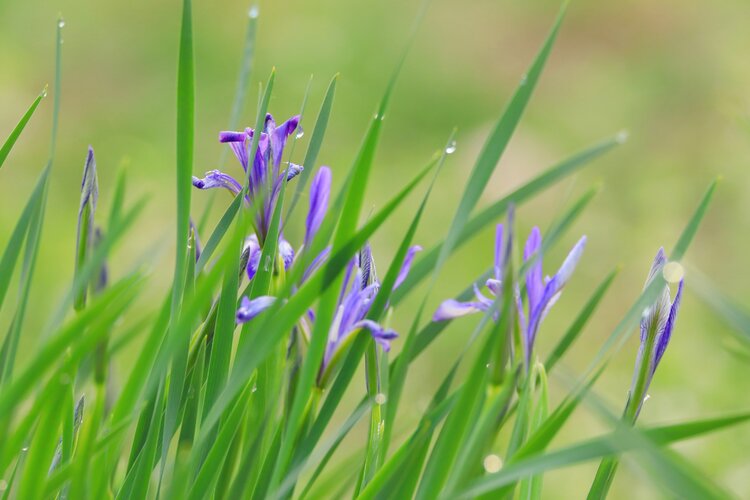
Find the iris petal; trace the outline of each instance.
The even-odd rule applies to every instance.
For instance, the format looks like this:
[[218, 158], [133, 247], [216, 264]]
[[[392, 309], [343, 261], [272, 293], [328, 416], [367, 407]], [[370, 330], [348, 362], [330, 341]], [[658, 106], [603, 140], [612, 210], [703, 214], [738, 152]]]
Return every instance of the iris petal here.
[[434, 313], [432, 320], [436, 322], [448, 320], [486, 310], [486, 306], [484, 304], [477, 302], [460, 302], [454, 299], [448, 299], [443, 302]]
[[243, 297], [240, 307], [237, 311], [236, 318], [237, 323], [244, 323], [249, 321], [271, 306], [275, 302], [276, 298], [271, 296], [261, 296], [251, 300], [246, 297]]

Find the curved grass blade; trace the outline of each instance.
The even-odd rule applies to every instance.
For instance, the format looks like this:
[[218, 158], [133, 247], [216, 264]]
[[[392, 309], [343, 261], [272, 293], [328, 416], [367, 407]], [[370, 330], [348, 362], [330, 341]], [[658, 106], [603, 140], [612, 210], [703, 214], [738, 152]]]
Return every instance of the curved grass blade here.
[[547, 358], [544, 364], [546, 370], [550, 372], [553, 368], [571, 346], [582, 332], [589, 319], [600, 303], [621, 268], [618, 267], [609, 273], [596, 289], [566, 332], [559, 341]]
[[48, 392], [49, 398], [42, 414], [36, 431], [29, 445], [29, 451], [20, 480], [18, 497], [31, 500], [42, 499], [44, 490], [44, 482], [42, 478], [46, 477], [49, 465], [53, 457], [57, 441], [56, 437], [60, 429], [62, 412], [58, 411], [64, 400], [65, 396], [69, 391], [70, 381], [62, 383], [57, 379], [53, 379], [48, 383], [59, 385], [58, 390]]
[[0, 260], [0, 311], [4, 301], [16, 263], [20, 254], [24, 239], [26, 238], [32, 215], [36, 207], [39, 205], [46, 186], [49, 170], [45, 169], [42, 173], [34, 188], [10, 237]]
[[[548, 169], [541, 174], [496, 202], [472, 218], [465, 224], [455, 245], [453, 251], [459, 248], [484, 228], [493, 223], [506, 212], [511, 204], [518, 205], [532, 198], [538, 193], [579, 170], [594, 160], [623, 142], [622, 137], [618, 136], [605, 140], [569, 158]], [[438, 257], [446, 240], [426, 252], [414, 265], [408, 277], [394, 295], [393, 300], [394, 305], [398, 304], [414, 287], [433, 271], [438, 261]]]
[[[573, 465], [618, 453], [641, 450], [648, 446], [655, 450], [670, 444], [733, 426], [750, 420], [749, 414], [706, 420], [702, 420], [641, 430], [622, 428], [600, 437], [595, 438], [551, 452], [535, 454], [524, 458], [513, 464], [508, 464], [498, 472], [473, 481], [470, 485], [458, 494], [455, 498], [473, 498], [481, 494], [492, 493], [527, 476]], [[693, 493], [706, 490], [699, 486]], [[647, 441], [649, 445], [644, 445], [642, 441]], [[706, 498], [714, 498], [710, 494]], [[695, 497], [694, 493], [688, 497]]]
[[302, 164], [305, 168], [299, 176], [297, 183], [295, 192], [286, 215], [286, 220], [290, 220], [291, 214], [296, 206], [314, 168], [326, 131], [332, 107], [338, 75], [337, 73], [331, 80], [328, 87], [316, 121], [306, 154]]
[[46, 87], [42, 91], [32, 103], [8, 137], [2, 147], [0, 147], [0, 168], [2, 168], [3, 164], [23, 130], [43, 98], [47, 96], [47, 90]]
[[697, 232], [699, 226], [705, 215], [719, 181], [719, 179], [715, 179], [709, 186], [695, 212], [687, 225], [681, 234], [671, 253], [670, 258], [675, 261], [680, 261], [683, 257], [694, 237]]

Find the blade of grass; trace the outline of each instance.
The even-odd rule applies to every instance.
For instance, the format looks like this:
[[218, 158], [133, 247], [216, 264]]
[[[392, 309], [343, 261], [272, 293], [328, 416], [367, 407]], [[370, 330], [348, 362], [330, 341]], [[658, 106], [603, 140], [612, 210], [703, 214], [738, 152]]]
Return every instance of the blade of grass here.
[[0, 149], [0, 169], [2, 167], [9, 154], [23, 130], [38, 106], [43, 98], [47, 96], [47, 89], [45, 87], [32, 103], [10, 134]]
[[[573, 465], [618, 453], [643, 449], [643, 440], [648, 440], [652, 446], [663, 447], [670, 444], [713, 432], [745, 422], [750, 419], [749, 414], [735, 416], [657, 427], [642, 430], [621, 428], [606, 435], [581, 442], [552, 452], [533, 454], [513, 464], [508, 464], [498, 472], [473, 481], [469, 486], [458, 494], [456, 498], [472, 498], [478, 495], [495, 492], [507, 485], [527, 476]], [[632, 438], [640, 435], [639, 439]]]
[[326, 131], [332, 107], [338, 75], [337, 73], [331, 80], [328, 87], [317, 118], [310, 141], [309, 145], [302, 164], [305, 168], [300, 175], [296, 185], [296, 189], [288, 210], [285, 220], [290, 220], [292, 212], [296, 206], [314, 168]]
[[577, 339], [590, 318], [609, 288], [620, 269], [618, 267], [609, 273], [596, 289], [566, 332], [559, 341], [547, 358], [544, 364], [546, 370], [550, 372], [557, 363]]

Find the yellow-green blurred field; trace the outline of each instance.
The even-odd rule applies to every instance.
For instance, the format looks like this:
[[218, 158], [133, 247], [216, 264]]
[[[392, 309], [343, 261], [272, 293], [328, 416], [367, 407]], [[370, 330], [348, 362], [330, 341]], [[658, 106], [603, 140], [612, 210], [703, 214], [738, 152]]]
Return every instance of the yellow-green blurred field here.
[[[687, 265], [702, 272], [740, 303], [750, 305], [747, 258], [750, 247], [750, 63], [750, 3], [745, 0], [678, 0], [610, 2], [583, 0], [573, 2], [535, 96], [482, 200], [485, 205], [565, 157], [625, 128], [630, 141], [517, 211], [523, 239], [535, 223], [544, 231], [563, 208], [592, 185], [600, 185], [599, 195], [560, 246], [546, 256], [546, 271], [552, 273], [580, 234], [589, 235], [587, 250], [575, 276], [539, 334], [543, 353], [564, 330], [601, 278], [618, 264], [623, 268], [595, 319], [565, 360], [565, 374], [579, 374], [639, 293], [657, 247], [671, 248], [711, 179], [723, 175], [714, 203], [687, 256]], [[153, 269], [151, 290], [140, 306], [148, 310], [170, 285], [173, 250], [176, 60], [179, 24], [179, 1], [7, 0], [0, 2], [0, 137], [5, 137], [40, 90], [53, 79], [55, 23], [59, 12], [65, 19], [60, 133], [31, 311], [19, 359], [37, 344], [32, 332], [41, 327], [72, 276], [80, 177], [88, 144], [96, 148], [102, 209], [107, 210], [118, 169], [127, 169], [130, 199], [145, 193], [152, 195], [145, 214], [111, 266], [113, 274], [143, 264]], [[558, 1], [432, 1], [398, 83], [380, 147], [368, 199], [377, 208], [444, 144], [452, 128], [457, 126], [457, 151], [449, 158], [416, 241], [427, 248], [444, 236], [466, 179], [484, 139], [543, 40], [558, 10]], [[337, 72], [340, 77], [332, 118], [318, 161], [333, 168], [335, 185], [348, 169], [388, 77], [406, 40], [419, 4], [411, 0], [298, 0], [261, 3], [255, 63], [242, 123], [253, 123], [259, 84], [275, 66], [277, 75], [270, 111], [281, 118], [298, 112], [310, 75], [314, 76], [303, 126], [310, 130], [328, 81]], [[748, 409], [750, 401], [743, 383], [750, 374], [750, 364], [727, 351], [732, 340], [727, 327], [691, 293], [688, 273], [681, 316], [643, 412], [642, 422], [672, 422]], [[223, 151], [216, 134], [227, 127], [245, 31], [248, 1], [196, 1], [194, 5], [197, 97], [195, 175], [216, 167]], [[47, 157], [51, 102], [43, 102], [0, 173], [0, 248], [4, 244]], [[743, 498], [750, 495], [750, 430], [746, 425], [677, 447], [693, 463]], [[475, 323], [460, 320], [420, 359], [407, 386], [403, 419], [416, 418]], [[433, 305], [457, 292], [490, 264], [493, 253], [492, 231], [488, 231], [458, 252], [431, 293]], [[625, 402], [637, 345], [634, 335], [596, 386], [617, 413]], [[581, 498], [589, 488], [596, 463], [552, 472], [545, 477], [546, 498]], [[376, 258], [388, 263], [418, 202], [416, 198], [373, 241]], [[656, 491], [632, 464], [632, 456], [615, 481], [612, 498], [653, 498]], [[555, 445], [592, 435], [605, 427], [584, 408]], [[394, 325], [407, 330], [415, 298], [394, 312]], [[194, 214], [199, 214], [209, 196], [194, 191]], [[554, 402], [569, 388], [553, 377]], [[291, 223], [288, 236], [299, 241], [300, 224]], [[8, 328], [11, 306], [0, 317], [0, 329]], [[303, 138], [294, 158], [300, 162], [308, 136]], [[217, 197], [216, 216], [229, 197]], [[118, 362], [137, 355], [137, 343]], [[239, 169], [230, 158], [227, 169]]]

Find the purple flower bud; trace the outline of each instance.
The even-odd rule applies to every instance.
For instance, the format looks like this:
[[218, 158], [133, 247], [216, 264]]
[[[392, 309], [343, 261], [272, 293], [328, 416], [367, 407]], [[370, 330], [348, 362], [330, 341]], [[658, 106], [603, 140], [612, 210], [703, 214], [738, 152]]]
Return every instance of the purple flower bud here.
[[323, 166], [319, 168], [310, 186], [310, 205], [306, 220], [304, 244], [308, 246], [319, 228], [327, 212], [330, 193], [332, 175], [328, 167]]

